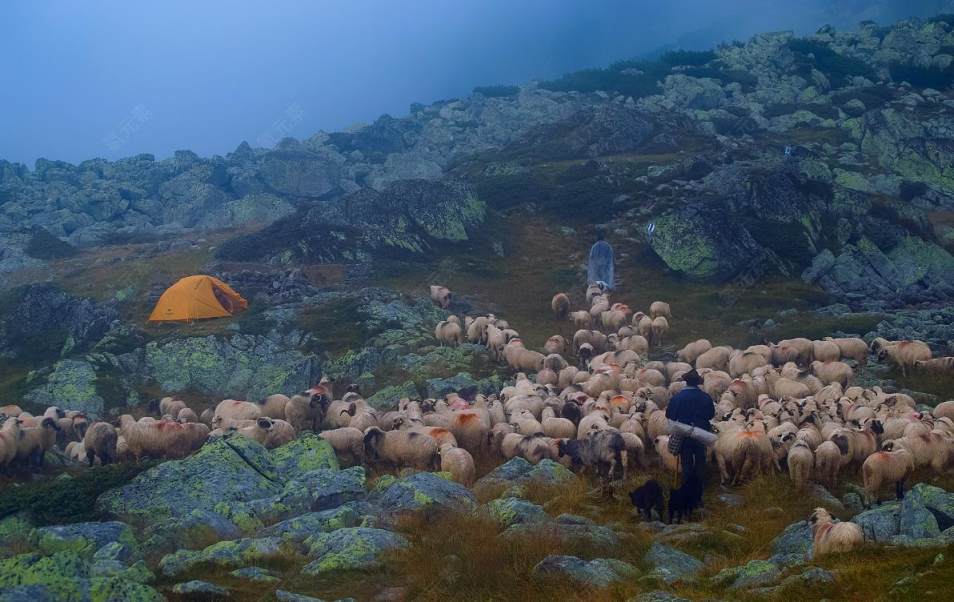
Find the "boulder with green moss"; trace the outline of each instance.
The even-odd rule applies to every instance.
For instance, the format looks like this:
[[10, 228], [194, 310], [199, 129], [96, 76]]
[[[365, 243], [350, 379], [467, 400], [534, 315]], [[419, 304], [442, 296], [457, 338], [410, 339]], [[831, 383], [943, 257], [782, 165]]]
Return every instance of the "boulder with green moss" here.
[[403, 536], [386, 530], [373, 528], [354, 527], [340, 529], [327, 533], [318, 534], [305, 540], [309, 556], [316, 558], [302, 569], [302, 574], [314, 576], [325, 576], [348, 571], [363, 571], [381, 568], [381, 555], [389, 551], [406, 548], [409, 544]]
[[94, 418], [103, 415], [105, 401], [97, 390], [98, 375], [94, 366], [87, 360], [65, 359], [55, 363], [43, 384], [31, 390], [24, 396], [25, 400], [44, 408], [53, 405], [66, 409], [81, 411]]
[[261, 335], [236, 334], [229, 337], [217, 336], [183, 338], [164, 341], [152, 341], [142, 348], [120, 357], [123, 369], [129, 378], [145, 382], [155, 382], [162, 390], [170, 393], [191, 390], [213, 395], [241, 399], [261, 399], [273, 393], [294, 394], [311, 386], [322, 376], [321, 364], [316, 356], [303, 353], [297, 349], [297, 340], [278, 340]]
[[43, 555], [33, 553], [20, 555], [0, 561], [0, 599], [27, 599], [38, 602], [48, 601], [79, 602], [90, 600], [113, 602], [157, 602], [164, 599], [157, 591], [135, 578], [126, 578], [134, 575], [123, 573], [106, 576], [95, 573], [89, 559], [75, 551], [59, 551], [51, 554]]
[[634, 580], [639, 577], [639, 570], [627, 563], [616, 559], [599, 558], [587, 561], [573, 556], [550, 555], [545, 558], [534, 567], [533, 576], [538, 579], [544, 579], [556, 576], [569, 579], [587, 587], [605, 588], [615, 583]]
[[362, 520], [361, 507], [357, 504], [346, 504], [334, 509], [312, 512], [288, 519], [265, 528], [259, 533], [259, 537], [266, 537], [277, 536], [287, 540], [301, 542], [314, 535], [343, 528], [359, 526]]
[[476, 507], [476, 498], [470, 490], [462, 485], [433, 473], [419, 472], [408, 477], [399, 479], [380, 490], [373, 492], [369, 501], [378, 508], [381, 520], [385, 522], [393, 522], [403, 514], [415, 512], [472, 512]]
[[294, 557], [296, 552], [294, 546], [279, 537], [264, 537], [260, 538], [248, 538], [218, 542], [199, 551], [181, 550], [163, 557], [158, 566], [159, 572], [168, 577], [174, 577], [185, 574], [199, 567], [212, 567], [232, 569], [259, 563], [268, 563]]
[[85, 556], [91, 556], [106, 545], [119, 546], [116, 552], [123, 560], [142, 558], [142, 552], [130, 526], [117, 520], [108, 522], [89, 522], [39, 528], [35, 530], [34, 536], [38, 549], [46, 554], [61, 551], [74, 551]]
[[189, 458], [164, 462], [141, 474], [124, 486], [107, 492], [97, 500], [97, 509], [138, 524], [153, 525], [168, 519], [182, 519], [196, 511], [217, 513], [246, 533], [261, 528], [263, 520], [280, 521], [283, 513], [296, 511], [305, 512], [314, 499], [308, 497], [299, 479], [305, 479], [316, 471], [337, 471], [337, 461], [332, 449], [327, 442], [314, 435], [308, 435], [270, 451], [251, 439], [239, 436], [227, 436], [210, 441]]

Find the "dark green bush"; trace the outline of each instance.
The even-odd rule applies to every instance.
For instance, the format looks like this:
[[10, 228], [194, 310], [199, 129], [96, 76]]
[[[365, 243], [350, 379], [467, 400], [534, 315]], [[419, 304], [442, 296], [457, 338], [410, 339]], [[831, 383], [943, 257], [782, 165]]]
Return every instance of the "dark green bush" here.
[[808, 76], [813, 67], [825, 75], [833, 87], [841, 87], [847, 84], [851, 77], [860, 76], [870, 79], [875, 79], [875, 72], [868, 64], [861, 60], [839, 54], [833, 50], [826, 44], [815, 40], [803, 39], [792, 39], [787, 44], [788, 48], [796, 55], [796, 65], [800, 73], [804, 76]]
[[88, 521], [102, 519], [95, 509], [96, 499], [107, 490], [123, 485], [148, 468], [155, 465], [155, 461], [144, 461], [139, 464], [116, 464], [105, 466], [95, 466], [70, 479], [59, 478], [42, 481], [32, 481], [15, 486], [6, 484], [0, 494], [0, 518], [23, 511], [37, 526]]
[[716, 59], [717, 57], [716, 53], [710, 50], [704, 51], [678, 50], [665, 52], [660, 58], [660, 62], [673, 66], [679, 65], [692, 66], [702, 66]]
[[493, 98], [500, 97], [511, 97], [516, 96], [519, 92], [519, 87], [508, 85], [494, 85], [492, 86], [478, 86], [472, 89], [474, 93]]
[[638, 98], [655, 94], [659, 90], [657, 77], [647, 73], [636, 75], [627, 74], [611, 69], [589, 69], [567, 74], [557, 79], [541, 83], [539, 87], [553, 91], [574, 91], [587, 93], [599, 91], [603, 91], [621, 94]]
[[942, 22], [947, 24], [954, 29], [954, 13], [944, 13], [928, 19], [929, 22]]
[[43, 228], [38, 227], [33, 230], [32, 235], [25, 249], [26, 254], [31, 257], [44, 260], [50, 260], [74, 256], [78, 252], [76, 248], [55, 236], [51, 234]]
[[906, 81], [916, 87], [921, 88], [933, 88], [942, 90], [950, 86], [954, 85], [954, 66], [942, 70], [934, 68], [928, 68], [897, 63], [893, 63], [889, 68], [892, 80], [896, 82]]

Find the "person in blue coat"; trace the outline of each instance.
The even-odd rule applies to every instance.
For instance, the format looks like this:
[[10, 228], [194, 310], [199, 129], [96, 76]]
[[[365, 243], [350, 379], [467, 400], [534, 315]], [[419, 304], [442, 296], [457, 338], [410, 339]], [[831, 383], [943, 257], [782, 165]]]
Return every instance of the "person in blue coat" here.
[[[687, 385], [670, 400], [666, 413], [666, 418], [694, 426], [707, 431], [712, 431], [710, 422], [715, 413], [715, 404], [710, 396], [698, 387], [704, 381], [695, 369], [688, 371], [683, 378]], [[694, 474], [704, 487], [705, 481], [706, 459], [706, 448], [704, 444], [687, 437], [683, 440], [680, 455], [684, 480], [687, 475]]]
[[606, 290], [612, 290], [615, 285], [615, 265], [613, 248], [609, 243], [605, 241], [603, 231], [597, 232], [597, 241], [591, 248], [589, 256], [588, 265], [587, 284], [602, 283]]

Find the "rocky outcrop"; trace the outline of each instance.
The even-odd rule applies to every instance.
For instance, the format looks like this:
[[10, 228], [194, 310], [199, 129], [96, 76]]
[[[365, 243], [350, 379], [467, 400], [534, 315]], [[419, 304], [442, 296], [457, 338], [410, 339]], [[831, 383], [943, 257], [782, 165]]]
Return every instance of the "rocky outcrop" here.
[[466, 185], [451, 181], [408, 180], [394, 183], [381, 190], [363, 189], [336, 201], [324, 203], [308, 211], [279, 221], [257, 234], [230, 241], [218, 253], [224, 259], [330, 262], [346, 262], [367, 261], [374, 257], [392, 257], [423, 255], [441, 244], [466, 241], [484, 221], [485, 206]]
[[185, 338], [150, 342], [145, 347], [119, 357], [119, 364], [127, 378], [135, 382], [153, 382], [164, 391], [172, 393], [190, 389], [217, 396], [241, 399], [259, 399], [277, 392], [292, 394], [308, 388], [318, 381], [321, 375], [321, 364], [314, 355], [305, 354], [298, 350], [301, 341], [293, 338], [277, 339], [259, 335], [236, 334], [230, 337]]

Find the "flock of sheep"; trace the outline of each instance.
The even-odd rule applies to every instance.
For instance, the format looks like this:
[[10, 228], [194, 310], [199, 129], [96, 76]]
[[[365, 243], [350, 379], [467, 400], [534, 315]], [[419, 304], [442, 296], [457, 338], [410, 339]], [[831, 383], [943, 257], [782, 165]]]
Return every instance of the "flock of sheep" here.
[[[578, 329], [569, 342], [561, 334], [548, 337], [541, 351], [528, 348], [514, 329], [493, 315], [446, 319], [433, 332], [441, 344], [454, 345], [466, 341], [485, 346], [490, 357], [515, 371], [515, 382], [494, 395], [478, 395], [470, 402], [453, 393], [443, 399], [401, 400], [394, 411], [376, 411], [353, 386], [338, 400], [328, 379], [292, 397], [276, 393], [260, 401], [225, 400], [199, 414], [178, 398], [166, 397], [152, 406], [159, 418], [123, 415], [114, 423], [89, 421], [82, 413], [51, 407], [36, 417], [15, 406], [0, 406], [0, 470], [26, 470], [42, 464], [45, 452], [56, 446], [75, 460], [103, 464], [144, 458], [183, 458], [212, 438], [232, 431], [273, 449], [309, 429], [328, 441], [343, 464], [366, 464], [388, 469], [442, 470], [468, 486], [476, 479], [475, 457], [500, 461], [520, 456], [535, 464], [548, 457], [573, 469], [593, 472], [604, 482], [654, 465], [673, 471], [678, 459], [669, 452], [665, 409], [671, 397], [685, 386], [681, 376], [694, 367], [704, 379], [701, 386], [717, 403], [712, 428], [719, 438], [708, 452], [718, 466], [723, 484], [738, 484], [763, 473], [786, 469], [798, 488], [813, 479], [832, 487], [841, 476], [861, 473], [869, 504], [885, 486], [893, 485], [900, 497], [905, 480], [919, 467], [943, 474], [954, 466], [954, 400], [939, 404], [930, 415], [917, 411], [911, 396], [853, 385], [854, 367], [865, 365], [871, 352], [906, 371], [916, 369], [950, 373], [954, 368], [954, 358], [934, 358], [924, 342], [875, 340], [870, 346], [858, 338], [814, 340], [797, 338], [738, 349], [699, 339], [678, 350], [671, 361], [649, 361], [649, 350], [662, 344], [673, 317], [668, 303], [653, 302], [647, 315], [611, 301], [608, 292], [595, 285], [585, 291], [590, 310], [571, 311], [570, 297], [560, 292], [550, 303], [557, 319], [571, 321]], [[832, 523], [823, 511], [812, 516], [818, 532], [831, 537], [852, 530]], [[447, 309], [452, 293], [444, 287], [430, 287], [433, 303]]]

